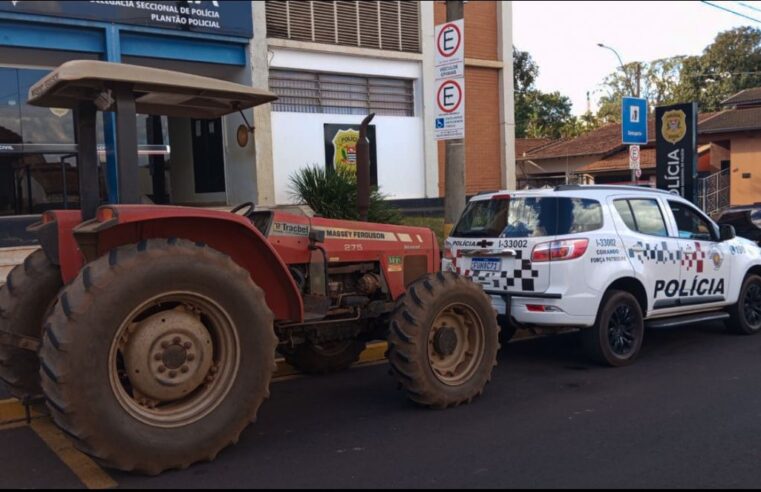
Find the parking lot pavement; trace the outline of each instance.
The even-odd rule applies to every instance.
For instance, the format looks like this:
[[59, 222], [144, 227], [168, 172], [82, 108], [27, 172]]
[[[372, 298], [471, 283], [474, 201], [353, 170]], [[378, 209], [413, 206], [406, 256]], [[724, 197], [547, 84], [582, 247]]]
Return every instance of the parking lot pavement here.
[[[444, 411], [422, 410], [407, 402], [394, 386], [385, 364], [365, 367], [326, 377], [299, 378], [273, 384], [271, 399], [262, 407], [258, 422], [245, 431], [238, 445], [223, 451], [215, 462], [195, 465], [188, 470], [147, 477], [108, 471], [119, 486], [144, 488], [249, 487], [683, 487], [757, 487], [761, 480], [758, 464], [761, 453], [761, 373], [758, 369], [761, 337], [740, 337], [723, 332], [719, 324], [661, 332], [648, 332], [641, 357], [632, 367], [612, 369], [589, 365], [581, 353], [578, 338], [574, 334], [510, 344], [501, 353], [492, 383], [474, 404]], [[40, 476], [37, 454], [46, 454], [29, 443], [16, 447], [12, 442], [35, 438], [33, 434], [7, 438], [7, 432], [0, 432], [4, 458], [0, 463], [0, 486], [11, 475], [19, 487], [57, 484]]]

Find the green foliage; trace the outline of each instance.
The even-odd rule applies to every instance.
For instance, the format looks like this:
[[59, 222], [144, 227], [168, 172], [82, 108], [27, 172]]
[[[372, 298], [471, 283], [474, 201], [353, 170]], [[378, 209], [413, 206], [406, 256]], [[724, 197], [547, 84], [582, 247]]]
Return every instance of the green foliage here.
[[678, 95], [682, 101], [697, 100], [702, 111], [714, 111], [721, 108], [721, 101], [744, 89], [761, 86], [761, 29], [747, 26], [729, 30], [718, 34], [713, 43], [705, 48], [702, 55], [698, 57], [692, 57], [684, 63]]
[[715, 111], [721, 109], [721, 101], [744, 89], [761, 86], [761, 29], [750, 27], [740, 27], [717, 34], [713, 43], [706, 47], [701, 56], [678, 56], [645, 62], [631, 62], [607, 76], [601, 84], [605, 94], [600, 98], [597, 117], [604, 122], [620, 122], [620, 105], [622, 96], [635, 94], [638, 88], [641, 97], [647, 98], [651, 110], [656, 106], [685, 102], [697, 101], [700, 111]]
[[571, 114], [571, 101], [567, 96], [563, 96], [559, 92], [545, 93], [535, 88], [534, 84], [539, 72], [539, 68], [528, 52], [518, 50], [513, 47], [513, 68], [515, 96], [516, 137], [521, 138], [527, 137], [536, 138], [559, 138], [562, 134], [562, 128], [566, 125], [573, 122], [574, 118]]
[[[354, 171], [345, 167], [340, 167], [334, 171], [326, 170], [315, 165], [302, 168], [290, 177], [290, 187], [291, 195], [302, 203], [308, 205], [318, 214], [327, 218], [354, 220], [358, 220], [359, 216], [357, 208], [357, 179]], [[371, 187], [370, 204], [368, 214], [368, 221], [375, 222], [397, 224], [401, 222], [402, 218], [398, 210], [394, 208], [386, 201], [387, 195], [383, 194], [375, 187]]]
[[529, 95], [529, 103], [531, 107], [530, 113], [530, 118], [525, 132], [527, 137], [536, 138], [557, 138], [561, 137], [561, 131], [563, 127], [574, 119], [571, 113], [572, 104], [569, 98], [556, 91], [551, 93], [543, 93], [540, 91], [532, 91]]

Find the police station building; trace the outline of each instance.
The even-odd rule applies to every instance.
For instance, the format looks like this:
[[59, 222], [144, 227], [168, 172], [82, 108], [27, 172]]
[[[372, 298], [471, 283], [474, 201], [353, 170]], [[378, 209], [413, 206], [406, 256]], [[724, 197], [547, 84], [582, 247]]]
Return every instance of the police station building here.
[[[148, 66], [201, 75], [271, 90], [281, 98], [274, 103], [215, 120], [138, 116], [138, 128], [141, 199], [145, 202], [203, 206], [227, 206], [249, 201], [270, 206], [294, 201], [289, 189], [290, 176], [305, 165], [331, 166], [355, 160], [356, 126], [368, 112], [377, 113], [370, 130], [373, 181], [396, 200], [439, 201], [444, 189], [443, 174], [444, 143], [435, 141], [434, 25], [445, 22], [445, 2], [272, 0], [260, 1], [0, 1], [0, 248], [25, 243], [23, 228], [48, 208], [78, 208], [76, 139], [70, 110], [34, 107], [26, 104], [28, 88], [53, 68], [70, 59], [92, 59]], [[512, 47], [510, 2], [467, 2], [465, 8], [465, 71], [466, 193], [510, 185], [513, 176]], [[103, 201], [117, 202], [114, 114], [98, 114], [101, 194]], [[243, 146], [236, 139], [236, 129], [244, 122], [243, 115], [255, 128], [253, 137]]]

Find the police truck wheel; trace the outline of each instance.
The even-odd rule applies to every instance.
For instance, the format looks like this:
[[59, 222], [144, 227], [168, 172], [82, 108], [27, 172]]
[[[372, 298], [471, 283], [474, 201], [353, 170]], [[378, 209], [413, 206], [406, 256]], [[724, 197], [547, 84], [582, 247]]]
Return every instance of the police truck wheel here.
[[444, 408], [470, 402], [482, 393], [491, 376], [499, 347], [499, 329], [490, 299], [477, 284], [451, 272], [441, 272], [427, 275], [409, 286], [406, 293], [400, 300], [391, 318], [389, 339], [389, 361], [393, 372], [411, 400], [421, 405], [436, 408]]
[[286, 362], [301, 372], [309, 374], [325, 374], [345, 370], [358, 360], [365, 347], [365, 342], [357, 340], [346, 340], [342, 341], [332, 342], [317, 345], [310, 342], [303, 343], [291, 349], [282, 351]]
[[621, 291], [611, 291], [604, 297], [595, 325], [582, 331], [582, 336], [586, 352], [594, 360], [600, 364], [617, 367], [631, 364], [639, 354], [642, 344], [644, 332], [644, 320], [640, 304], [634, 296], [627, 292]]
[[[39, 339], [41, 335], [43, 322], [46, 312], [62, 286], [60, 269], [51, 263], [43, 250], [36, 250], [27, 257], [23, 263], [13, 268], [7, 277], [6, 282], [0, 289], [0, 331], [16, 335]], [[0, 344], [0, 377], [14, 397], [21, 399], [42, 394], [39, 379], [39, 360], [36, 352], [6, 345]]]
[[730, 329], [740, 334], [749, 335], [755, 334], [761, 332], [761, 278], [757, 275], [748, 275], [745, 279], [742, 286], [738, 302], [729, 309], [730, 316], [729, 325]]
[[154, 475], [168, 469], [185, 468], [197, 461], [214, 459], [220, 450], [237, 441], [242, 430], [255, 419], [259, 406], [269, 394], [269, 384], [275, 367], [274, 354], [277, 341], [273, 329], [273, 315], [265, 302], [263, 291], [253, 283], [248, 273], [225, 255], [203, 245], [181, 240], [152, 239], [138, 244], [121, 247], [85, 266], [73, 283], [64, 289], [48, 321], [40, 353], [42, 385], [53, 420], [73, 439], [77, 447], [108, 467]]

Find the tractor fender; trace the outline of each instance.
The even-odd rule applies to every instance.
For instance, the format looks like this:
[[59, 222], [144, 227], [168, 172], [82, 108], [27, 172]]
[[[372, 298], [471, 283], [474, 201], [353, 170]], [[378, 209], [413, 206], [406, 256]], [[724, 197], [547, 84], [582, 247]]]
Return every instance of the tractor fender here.
[[34, 233], [42, 249], [51, 263], [60, 268], [62, 280], [64, 284], [75, 278], [84, 263], [84, 258], [81, 254], [72, 232], [75, 226], [82, 223], [80, 210], [51, 210], [43, 213], [40, 221], [29, 226], [27, 230]]
[[303, 302], [301, 294], [286, 265], [266, 238], [256, 229], [248, 218], [228, 212], [187, 207], [144, 205], [110, 205], [100, 208], [95, 219], [82, 223], [73, 229], [73, 234], [79, 249], [87, 262], [91, 261], [122, 245], [137, 243], [145, 239], [180, 238], [204, 244], [227, 255], [235, 262], [249, 272], [253, 281], [265, 291], [265, 298], [276, 319], [297, 322], [303, 321]]

